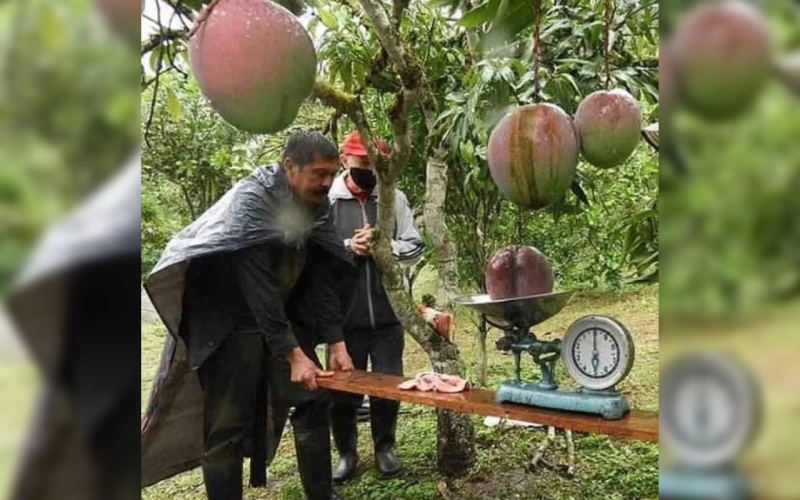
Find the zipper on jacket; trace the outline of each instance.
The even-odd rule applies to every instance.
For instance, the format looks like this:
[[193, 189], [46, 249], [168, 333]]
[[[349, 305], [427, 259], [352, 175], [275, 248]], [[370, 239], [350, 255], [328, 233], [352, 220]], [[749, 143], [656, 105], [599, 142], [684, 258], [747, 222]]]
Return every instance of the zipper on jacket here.
[[[370, 323], [373, 330], [376, 330], [376, 324], [372, 296], [370, 263], [367, 260], [366, 265], [366, 274], [367, 296], [368, 308], [370, 319]], [[364, 202], [359, 200], [361, 208], [362, 220], [362, 228], [368, 221]]]

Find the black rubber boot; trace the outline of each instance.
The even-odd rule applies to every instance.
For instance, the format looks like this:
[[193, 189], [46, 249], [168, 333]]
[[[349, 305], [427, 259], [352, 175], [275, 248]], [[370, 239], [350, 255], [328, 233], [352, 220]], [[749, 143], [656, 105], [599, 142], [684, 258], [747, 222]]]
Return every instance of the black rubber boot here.
[[230, 441], [211, 453], [207, 452], [203, 459], [202, 467], [206, 493], [209, 500], [241, 500], [243, 492], [242, 483], [242, 458], [235, 456], [232, 450], [239, 447], [235, 441]]
[[307, 500], [330, 500], [333, 495], [332, 491], [329, 434], [329, 429], [324, 427], [309, 429], [294, 429], [295, 441], [299, 471]]
[[331, 424], [334, 441], [340, 457], [339, 463], [333, 474], [333, 484], [341, 484], [354, 476], [359, 459], [357, 451], [357, 437], [356, 404], [357, 400], [348, 395], [339, 393], [334, 396], [334, 403], [331, 408]]
[[375, 461], [379, 474], [379, 478], [386, 479], [398, 476], [401, 471], [401, 464], [399, 460], [391, 449], [379, 451], [375, 451]]
[[246, 440], [253, 427], [255, 404], [262, 365], [263, 341], [260, 335], [238, 332], [234, 332], [227, 337], [214, 354], [201, 365], [198, 373], [204, 393], [204, 452], [201, 462], [208, 500], [241, 500], [243, 491], [242, 474]]
[[380, 478], [389, 478], [397, 476], [401, 471], [401, 463], [393, 451], [395, 440], [397, 422], [399, 410], [399, 402], [376, 398], [372, 398], [371, 405], [371, 428], [375, 453], [375, 461]]
[[356, 472], [359, 459], [357, 453], [349, 453], [344, 455], [340, 455], [339, 463], [333, 474], [333, 484], [341, 484], [352, 478]]

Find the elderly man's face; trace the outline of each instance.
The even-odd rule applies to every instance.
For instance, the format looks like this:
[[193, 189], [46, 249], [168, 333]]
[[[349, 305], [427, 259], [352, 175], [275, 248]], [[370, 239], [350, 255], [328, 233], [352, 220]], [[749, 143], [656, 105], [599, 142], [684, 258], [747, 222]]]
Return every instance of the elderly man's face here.
[[324, 203], [336, 175], [339, 169], [339, 165], [336, 159], [327, 160], [317, 159], [301, 167], [293, 162], [289, 157], [284, 160], [284, 166], [291, 189], [298, 198], [305, 203], [314, 206]]

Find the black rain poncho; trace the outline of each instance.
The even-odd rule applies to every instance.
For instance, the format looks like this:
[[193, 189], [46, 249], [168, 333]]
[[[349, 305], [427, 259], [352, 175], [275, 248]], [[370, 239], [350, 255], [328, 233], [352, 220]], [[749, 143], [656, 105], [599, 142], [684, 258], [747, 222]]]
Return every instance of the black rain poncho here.
[[[257, 168], [254, 173], [238, 183], [193, 223], [181, 231], [171, 240], [145, 284], [145, 288], [170, 333], [165, 342], [159, 367], [154, 380], [147, 410], [142, 420], [141, 451], [141, 486], [146, 486], [199, 465], [202, 454], [202, 393], [198, 378], [188, 362], [186, 345], [179, 336], [183, 305], [184, 288], [187, 268], [193, 259], [273, 242], [288, 245], [316, 245], [341, 262], [352, 263], [351, 257], [336, 234], [329, 218], [327, 202], [312, 213], [298, 209], [281, 167], [277, 164]], [[274, 421], [268, 411], [266, 437], [275, 436], [274, 427], [284, 423]], [[267, 456], [270, 461], [278, 443], [261, 443], [267, 447]]]

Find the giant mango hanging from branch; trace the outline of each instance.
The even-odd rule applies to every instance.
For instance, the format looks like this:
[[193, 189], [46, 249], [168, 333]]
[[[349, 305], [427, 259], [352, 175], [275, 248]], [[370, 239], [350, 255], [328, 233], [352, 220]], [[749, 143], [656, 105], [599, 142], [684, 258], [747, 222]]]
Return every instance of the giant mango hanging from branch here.
[[574, 180], [578, 160], [579, 140], [572, 119], [560, 108], [554, 104], [542, 103], [519, 107], [507, 114], [492, 131], [487, 150], [487, 161], [493, 180], [505, 197], [522, 207], [534, 209], [544, 208], [562, 199]]
[[626, 91], [619, 88], [608, 91], [596, 91], [585, 98], [578, 107], [575, 117], [575, 121], [580, 137], [582, 154], [586, 161], [599, 168], [610, 168], [624, 163], [634, 151], [639, 141], [642, 127], [642, 114], [638, 102]]
[[315, 81], [317, 58], [311, 38], [299, 21], [285, 8], [267, 0], [217, 0], [207, 6], [199, 16], [193, 28], [189, 46], [191, 68], [201, 90], [215, 110], [226, 120], [241, 130], [257, 133], [273, 133], [288, 127], [294, 120], [303, 101], [310, 95]]
[[[487, 150], [487, 162], [493, 180], [505, 197], [522, 208], [539, 209], [552, 205], [564, 198], [574, 179], [578, 162], [579, 140], [574, 123], [568, 114], [555, 104], [538, 103], [518, 107], [504, 116], [491, 133]], [[533, 61], [533, 97], [537, 98], [540, 90], [538, 77], [540, 61], [542, 7], [541, 0], [534, 0]]]
[[606, 0], [604, 29], [605, 33], [604, 50], [605, 90], [596, 91], [587, 96], [579, 105], [575, 117], [575, 121], [581, 141], [581, 152], [586, 161], [599, 168], [609, 168], [623, 164], [631, 155], [639, 142], [642, 126], [642, 114], [638, 101], [627, 91], [620, 89], [610, 89], [612, 80], [610, 59], [611, 47], [610, 34], [612, 26], [612, 0]]

